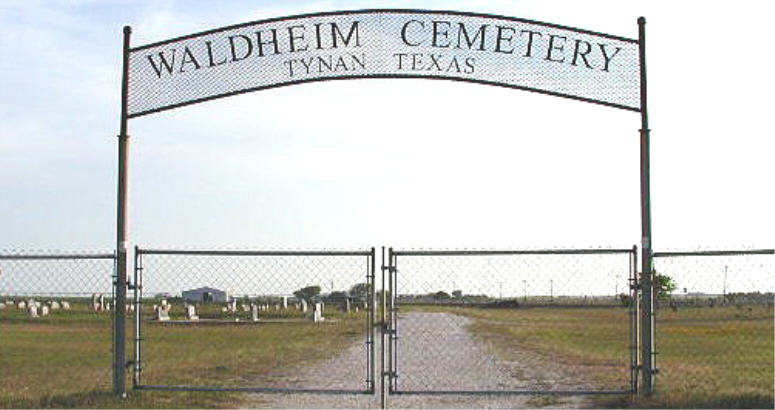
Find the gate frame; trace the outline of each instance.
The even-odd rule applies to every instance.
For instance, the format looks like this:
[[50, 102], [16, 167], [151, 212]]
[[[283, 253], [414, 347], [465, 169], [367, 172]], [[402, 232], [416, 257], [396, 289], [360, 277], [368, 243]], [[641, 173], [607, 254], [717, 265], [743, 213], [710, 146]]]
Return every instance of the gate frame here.
[[[654, 360], [656, 352], [654, 335], [655, 327], [653, 287], [653, 271], [652, 250], [650, 172], [650, 131], [648, 123], [645, 30], [646, 19], [640, 16], [637, 20], [639, 29], [638, 34], [640, 81], [640, 109], [635, 111], [639, 112], [641, 117], [640, 140], [640, 192], [642, 265], [639, 285], [642, 293], [640, 310], [641, 332], [640, 370], [642, 377], [642, 388], [636, 389], [639, 393], [650, 395], [655, 392], [654, 376], [657, 372]], [[117, 208], [116, 225], [116, 278], [114, 291], [116, 302], [120, 305], [125, 305], [128, 287], [127, 275], [128, 229], [128, 165], [129, 154], [128, 113], [129, 67], [131, 26], [123, 26], [123, 36], [121, 90], [121, 104], [118, 140]], [[114, 328], [113, 393], [121, 397], [126, 397], [126, 368], [133, 363], [126, 360], [126, 345], [125, 334], [126, 312], [118, 308], [115, 312]], [[573, 98], [580, 101], [593, 102], [580, 98]], [[567, 26], [566, 29], [579, 30]], [[423, 11], [402, 9], [404, 11]]]
[[[239, 251], [195, 250], [145, 249], [135, 246], [135, 260], [134, 283], [130, 287], [134, 292], [135, 318], [135, 356], [132, 362], [133, 368], [133, 390], [142, 390], [221, 392], [282, 393], [338, 394], [376, 395], [375, 380], [375, 322], [376, 318], [375, 265], [375, 247], [367, 251]], [[142, 344], [144, 340], [142, 336], [142, 320], [143, 260], [142, 255], [177, 255], [200, 256], [242, 256], [255, 257], [278, 256], [339, 256], [366, 257], [366, 278], [369, 285], [368, 306], [365, 323], [366, 366], [366, 389], [362, 390], [334, 389], [246, 387], [222, 387], [179, 385], [142, 385]]]
[[[394, 395], [546, 395], [562, 396], [585, 395], [633, 395], [639, 392], [638, 376], [642, 367], [639, 354], [640, 348], [638, 335], [639, 329], [641, 290], [641, 279], [637, 273], [638, 261], [638, 247], [634, 245], [629, 249], [575, 249], [511, 250], [445, 250], [395, 251], [392, 247], [388, 249], [387, 266], [385, 260], [384, 246], [382, 251], [383, 263], [383, 300], [386, 300], [386, 292], [390, 291], [389, 306], [383, 308], [383, 345], [388, 338], [387, 352], [383, 346], [382, 374], [383, 396], [383, 409], [388, 401], [385, 396]], [[622, 390], [416, 390], [402, 391], [397, 388], [398, 368], [398, 308], [396, 304], [396, 297], [398, 286], [398, 256], [448, 256], [453, 257], [466, 256], [509, 255], [589, 255], [592, 254], [629, 254], [629, 276], [628, 280], [631, 300], [628, 309], [629, 344], [627, 348], [630, 353], [630, 388]], [[386, 271], [388, 275], [388, 287], [384, 287]], [[383, 359], [387, 354], [387, 360]]]

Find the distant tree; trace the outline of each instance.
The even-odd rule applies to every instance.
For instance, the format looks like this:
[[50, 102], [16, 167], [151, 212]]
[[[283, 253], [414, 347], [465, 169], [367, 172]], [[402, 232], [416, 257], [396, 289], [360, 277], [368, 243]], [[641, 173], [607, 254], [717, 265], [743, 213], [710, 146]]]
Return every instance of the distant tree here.
[[657, 299], [669, 299], [673, 292], [676, 290], [677, 286], [674, 280], [668, 275], [662, 274], [655, 272], [654, 277], [654, 290], [656, 294]]
[[324, 298], [328, 301], [335, 301], [339, 302], [343, 301], [348, 298], [348, 294], [346, 292], [340, 291], [333, 291]]
[[367, 283], [359, 283], [350, 288], [349, 293], [350, 296], [356, 299], [368, 299], [371, 289], [371, 285]]
[[449, 294], [443, 291], [439, 291], [433, 294], [433, 298], [436, 300], [441, 300], [450, 299], [451, 297]]
[[452, 292], [452, 296], [455, 298], [462, 298], [463, 295], [461, 290], [455, 290]]
[[293, 293], [295, 297], [300, 298], [298, 299], [303, 299], [309, 303], [312, 303], [312, 299], [316, 296], [320, 294], [321, 290], [320, 286], [314, 285], [316, 286], [309, 286], [298, 290]]

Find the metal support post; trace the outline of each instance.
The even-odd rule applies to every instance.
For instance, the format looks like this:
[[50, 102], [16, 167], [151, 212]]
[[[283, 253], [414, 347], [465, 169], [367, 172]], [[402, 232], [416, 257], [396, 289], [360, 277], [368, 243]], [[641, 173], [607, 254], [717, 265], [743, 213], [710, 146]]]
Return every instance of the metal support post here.
[[123, 62], [122, 71], [120, 132], [118, 136], [118, 178], [117, 211], [117, 276], [115, 284], [115, 314], [113, 380], [113, 393], [122, 397], [126, 396], [125, 380], [126, 358], [126, 313], [125, 309], [127, 286], [127, 250], [128, 246], [127, 235], [127, 197], [129, 136], [127, 132], [128, 114], [128, 92], [129, 55], [131, 28], [126, 25], [123, 30]]
[[644, 17], [638, 18], [639, 32], [640, 80], [641, 127], [640, 132], [641, 162], [641, 211], [642, 233], [642, 255], [641, 288], [642, 299], [641, 314], [641, 346], [642, 374], [643, 388], [639, 390], [646, 395], [651, 395], [654, 391], [654, 379], [655, 369], [653, 360], [655, 351], [654, 342], [654, 306], [652, 256], [651, 210], [650, 187], [650, 130], [648, 125], [647, 92], [645, 28], [646, 21]]
[[380, 401], [382, 409], [386, 409], [388, 405], [388, 384], [386, 379], [388, 372], [386, 372], [386, 356], [388, 352], [386, 348], [386, 338], [388, 337], [387, 326], [387, 291], [385, 279], [385, 275], [387, 267], [385, 264], [385, 248], [382, 246], [382, 264], [381, 268], [382, 274], [381, 311], [381, 320], [380, 324], [381, 334], [381, 372], [380, 370], [381, 390]]
[[142, 257], [139, 249], [136, 245], [134, 256], [134, 283], [133, 287], [134, 293], [134, 297], [135, 339], [135, 348], [133, 366], [133, 388], [137, 388], [141, 383], [142, 360], [141, 353], [142, 329], [141, 330], [142, 312], [142, 287], [143, 283], [142, 276]]

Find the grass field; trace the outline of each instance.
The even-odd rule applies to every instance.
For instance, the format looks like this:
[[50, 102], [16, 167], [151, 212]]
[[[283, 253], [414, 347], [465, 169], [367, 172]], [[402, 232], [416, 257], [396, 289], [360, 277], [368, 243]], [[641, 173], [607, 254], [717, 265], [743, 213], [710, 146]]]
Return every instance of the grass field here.
[[[633, 401], [626, 397], [613, 399], [601, 397], [599, 404], [605, 407], [632, 407], [773, 408], [774, 363], [773, 312], [772, 307], [756, 306], [750, 307], [682, 308], [675, 312], [668, 310], [659, 312], [657, 341], [658, 359], [657, 393], [653, 398]], [[471, 330], [494, 348], [494, 353], [507, 359], [517, 349], [529, 349], [547, 360], [558, 361], [568, 368], [574, 369], [601, 389], [627, 388], [629, 377], [629, 345], [627, 310], [623, 308], [594, 309], [544, 308], [520, 309], [484, 309], [446, 307], [442, 310], [476, 318]]]
[[[101, 408], [196, 407], [226, 408], [245, 405], [246, 396], [234, 393], [195, 393], [131, 391], [128, 400], [115, 400], [111, 395], [111, 317], [89, 311], [78, 304], [75, 310], [33, 320], [12, 308], [0, 312], [0, 407], [97, 407]], [[663, 310], [658, 313], [658, 360], [657, 395], [651, 399], [631, 401], [629, 397], [598, 399], [602, 407], [773, 407], [773, 308], [759, 306], [751, 307], [682, 308], [677, 311]], [[363, 313], [343, 315], [328, 309], [326, 316], [333, 319], [324, 324], [292, 321], [299, 313], [265, 312], [266, 319], [291, 319], [284, 322], [258, 325], [194, 325], [145, 324], [143, 384], [170, 384], [259, 386], [280, 386], [293, 375], [293, 370], [332, 355], [364, 336]], [[525, 350], [578, 371], [583, 379], [605, 390], [629, 387], [628, 310], [623, 308], [539, 308], [493, 309], [450, 307], [403, 307], [402, 309], [440, 310], [474, 318], [471, 331], [493, 348], [493, 353], [507, 359], [516, 349]], [[202, 316], [215, 315], [215, 311], [202, 310]], [[173, 311], [173, 320], [182, 313]], [[553, 404], [550, 400], [535, 405]]]
[[[55, 407], [129, 408], [170, 407], [185, 408], [198, 407], [231, 408], [244, 405], [246, 396], [238, 393], [190, 393], [147, 391], [131, 391], [127, 400], [115, 400], [110, 393], [112, 352], [110, 315], [91, 312], [82, 303], [69, 312], [58, 311], [50, 316], [32, 319], [13, 309], [0, 312], [0, 408], [22, 408]], [[304, 321], [255, 325], [168, 325], [145, 323], [143, 384], [184, 384], [205, 386], [272, 387], [280, 386], [295, 369], [332, 355], [364, 337], [365, 325], [362, 312], [344, 315], [330, 309], [326, 312], [327, 322], [319, 324]], [[127, 343], [129, 360], [133, 351], [133, 336], [128, 336]], [[133, 335], [131, 315], [127, 335]], [[281, 312], [271, 312], [277, 318], [285, 315]], [[131, 368], [127, 385], [131, 389]]]

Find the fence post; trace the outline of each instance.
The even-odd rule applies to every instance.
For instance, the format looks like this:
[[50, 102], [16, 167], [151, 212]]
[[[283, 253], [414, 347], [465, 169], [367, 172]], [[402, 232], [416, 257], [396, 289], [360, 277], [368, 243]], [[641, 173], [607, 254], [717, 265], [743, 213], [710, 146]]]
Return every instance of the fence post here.
[[642, 305], [641, 327], [642, 363], [643, 389], [639, 389], [644, 395], [651, 395], [654, 390], [653, 377], [655, 370], [653, 365], [654, 343], [654, 321], [653, 310], [654, 306], [652, 256], [652, 243], [650, 197], [650, 130], [648, 124], [647, 95], [646, 59], [645, 48], [645, 27], [646, 21], [644, 17], [638, 18], [639, 32], [640, 82], [640, 99], [641, 127], [640, 131], [641, 165], [641, 212], [642, 234], [642, 262], [641, 279]]
[[125, 310], [127, 286], [127, 221], [128, 217], [127, 209], [128, 160], [129, 136], [127, 132], [129, 55], [131, 28], [126, 25], [123, 30], [123, 60], [122, 75], [120, 132], [118, 136], [118, 183], [117, 206], [117, 272], [115, 286], [115, 312], [113, 386], [114, 394], [122, 397], [126, 396], [125, 383], [126, 355], [126, 314]]
[[386, 348], [386, 337], [388, 337], [387, 326], [387, 292], [385, 278], [385, 274], [387, 267], [385, 264], [385, 249], [383, 245], [382, 250], [382, 261], [381, 270], [382, 274], [381, 317], [380, 327], [381, 331], [381, 367], [380, 371], [381, 389], [380, 401], [382, 409], [386, 409], [388, 405], [388, 391], [386, 379], [388, 375], [386, 371], [386, 354], [388, 354], [388, 350]]

